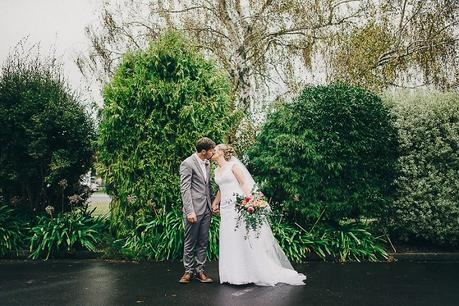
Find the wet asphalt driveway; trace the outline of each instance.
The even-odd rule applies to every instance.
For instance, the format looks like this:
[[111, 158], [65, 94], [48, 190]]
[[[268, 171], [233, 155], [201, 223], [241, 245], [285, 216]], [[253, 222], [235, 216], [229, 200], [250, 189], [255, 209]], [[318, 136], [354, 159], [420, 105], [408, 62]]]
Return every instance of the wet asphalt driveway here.
[[[298, 270], [306, 274], [308, 278], [306, 286], [297, 286], [279, 285], [274, 287], [240, 286], [221, 285], [217, 282], [213, 284], [202, 284], [195, 281], [188, 285], [181, 285], [177, 282], [182, 272], [182, 267], [180, 262], [148, 263], [117, 262], [97, 260], [50, 260], [46, 262], [18, 261], [0, 261], [0, 305], [252, 305], [416, 305], [459, 305], [459, 262], [435, 262], [421, 263], [409, 262], [387, 263], [350, 263], [346, 264], [314, 262], [295, 266]], [[210, 263], [207, 270], [210, 276], [218, 280], [217, 263]]]

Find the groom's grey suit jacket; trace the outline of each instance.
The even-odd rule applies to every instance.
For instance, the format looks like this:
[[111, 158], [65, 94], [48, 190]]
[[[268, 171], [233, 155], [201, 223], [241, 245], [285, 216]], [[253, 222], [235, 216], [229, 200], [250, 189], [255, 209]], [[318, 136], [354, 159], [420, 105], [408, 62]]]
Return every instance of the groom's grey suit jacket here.
[[206, 206], [211, 210], [212, 193], [210, 181], [210, 165], [206, 164], [206, 179], [205, 179], [200, 165], [199, 164], [198, 157], [194, 154], [193, 154], [183, 161], [180, 166], [181, 194], [183, 205], [183, 213], [188, 214], [195, 212], [197, 216], [206, 213]]

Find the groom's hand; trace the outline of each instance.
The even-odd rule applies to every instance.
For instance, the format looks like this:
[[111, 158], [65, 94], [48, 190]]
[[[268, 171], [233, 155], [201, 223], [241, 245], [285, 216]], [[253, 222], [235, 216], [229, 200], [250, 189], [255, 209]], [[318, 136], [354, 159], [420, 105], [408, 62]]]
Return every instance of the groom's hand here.
[[187, 219], [190, 223], [194, 223], [197, 222], [197, 217], [195, 213], [191, 213], [187, 215]]

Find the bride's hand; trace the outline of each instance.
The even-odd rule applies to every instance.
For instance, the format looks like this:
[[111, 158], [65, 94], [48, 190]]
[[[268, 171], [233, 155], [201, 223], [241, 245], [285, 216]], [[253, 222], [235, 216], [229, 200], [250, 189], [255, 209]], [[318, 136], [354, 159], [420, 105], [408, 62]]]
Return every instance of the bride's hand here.
[[219, 205], [217, 204], [212, 204], [212, 213], [217, 214], [219, 214]]
[[214, 214], [218, 214], [219, 212], [219, 206], [221, 199], [221, 193], [219, 189], [215, 197], [215, 198], [212, 203], [212, 213]]

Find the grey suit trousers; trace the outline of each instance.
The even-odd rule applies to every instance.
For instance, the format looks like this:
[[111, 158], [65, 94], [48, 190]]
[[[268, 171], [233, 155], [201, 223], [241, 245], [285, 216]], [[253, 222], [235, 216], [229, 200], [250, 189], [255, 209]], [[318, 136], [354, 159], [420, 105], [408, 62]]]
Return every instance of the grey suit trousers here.
[[206, 260], [206, 252], [208, 244], [209, 230], [211, 218], [211, 211], [207, 208], [203, 214], [197, 216], [197, 223], [191, 223], [186, 219], [186, 215], [184, 215], [184, 224], [185, 232], [183, 261], [185, 268], [185, 272], [194, 273], [194, 272], [199, 273], [203, 271]]
[[[191, 273], [204, 271], [203, 270], [206, 259], [206, 251], [208, 243], [209, 231], [211, 215], [211, 210], [212, 196], [211, 185], [209, 181], [210, 177], [210, 167], [208, 163], [205, 167], [206, 174], [205, 176], [200, 165], [199, 157], [194, 154], [183, 161], [180, 166], [180, 187], [183, 204], [185, 236], [184, 239], [184, 247], [183, 262], [185, 267], [185, 271]], [[197, 223], [191, 223], [186, 219], [186, 215], [194, 212], [197, 216]]]

